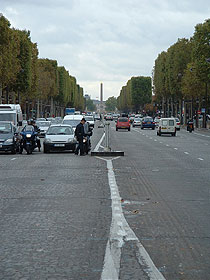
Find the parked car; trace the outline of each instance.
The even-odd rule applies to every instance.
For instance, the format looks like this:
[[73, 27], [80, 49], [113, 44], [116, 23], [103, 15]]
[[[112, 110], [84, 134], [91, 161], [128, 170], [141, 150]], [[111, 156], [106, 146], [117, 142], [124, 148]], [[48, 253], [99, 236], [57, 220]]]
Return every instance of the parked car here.
[[155, 126], [155, 122], [154, 122], [152, 117], [146, 116], [148, 117], [144, 117], [141, 124], [141, 129], [148, 128], [152, 128], [150, 129], [154, 130], [156, 125]]
[[132, 125], [133, 127], [140, 126], [141, 126], [141, 124], [142, 120], [139, 118], [134, 118]]
[[40, 121], [46, 121], [46, 118], [37, 118], [36, 120], [37, 122]]
[[118, 131], [118, 129], [128, 129], [129, 132], [130, 130], [130, 126], [131, 126], [128, 118], [124, 117], [119, 117], [116, 123], [116, 131]]
[[1, 121], [0, 124], [0, 152], [5, 151], [3, 152], [8, 152], [9, 150], [12, 154], [16, 154], [16, 153], [19, 149], [20, 137], [18, 133], [16, 128], [11, 122]]
[[157, 135], [160, 136], [164, 134], [171, 134], [172, 136], [176, 136], [176, 122], [175, 118], [161, 118], [160, 121], [157, 132]]
[[69, 125], [63, 124], [58, 124], [56, 125], [51, 125], [45, 136], [45, 138], [43, 144], [44, 149], [44, 153], [47, 153], [53, 150], [59, 151], [62, 150], [62, 151], [67, 150], [75, 151], [77, 142], [76, 138], [75, 140], [74, 132], [73, 128]]
[[38, 133], [40, 137], [42, 136], [44, 137], [51, 124], [51, 122], [49, 121], [39, 121], [35, 123], [37, 124], [35, 125], [37, 125], [39, 129], [39, 133]]

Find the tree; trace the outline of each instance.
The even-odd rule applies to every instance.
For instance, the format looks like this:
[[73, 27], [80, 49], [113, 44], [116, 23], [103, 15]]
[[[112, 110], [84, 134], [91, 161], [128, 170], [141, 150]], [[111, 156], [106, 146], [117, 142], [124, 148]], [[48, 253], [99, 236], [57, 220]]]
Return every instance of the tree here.
[[117, 106], [117, 99], [113, 96], [111, 97], [110, 97], [106, 100], [105, 104], [106, 108], [106, 111], [113, 112], [114, 112]]
[[86, 99], [86, 105], [87, 111], [91, 111], [92, 112], [96, 111], [96, 106], [91, 99]]

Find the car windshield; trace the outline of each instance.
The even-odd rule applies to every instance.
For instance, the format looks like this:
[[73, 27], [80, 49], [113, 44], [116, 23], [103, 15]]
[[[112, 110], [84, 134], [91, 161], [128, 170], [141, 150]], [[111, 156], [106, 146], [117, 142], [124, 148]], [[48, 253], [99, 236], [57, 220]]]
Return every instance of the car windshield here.
[[76, 127], [80, 122], [80, 120], [65, 120], [64, 119], [63, 124], [67, 124], [73, 126], [71, 127]]
[[10, 123], [0, 123], [0, 133], [5, 133], [3, 134], [11, 133], [12, 129], [12, 127]]
[[16, 115], [13, 113], [0, 113], [0, 121], [10, 121], [14, 123], [15, 123], [15, 121]]
[[91, 116], [87, 116], [85, 117], [86, 121], [94, 121], [93, 117]]
[[44, 122], [36, 122], [36, 125], [39, 127], [49, 127], [51, 123], [50, 122], [46, 122], [42, 121]]
[[134, 121], [141, 121], [141, 119], [139, 118], [135, 118]]
[[153, 119], [151, 118], [145, 118], [144, 121], [149, 122], [153, 121]]
[[119, 118], [118, 121], [121, 122], [128, 122], [128, 118]]
[[52, 126], [54, 127], [50, 127], [47, 133], [47, 135], [73, 135], [74, 133], [73, 129], [71, 127], [67, 126]]

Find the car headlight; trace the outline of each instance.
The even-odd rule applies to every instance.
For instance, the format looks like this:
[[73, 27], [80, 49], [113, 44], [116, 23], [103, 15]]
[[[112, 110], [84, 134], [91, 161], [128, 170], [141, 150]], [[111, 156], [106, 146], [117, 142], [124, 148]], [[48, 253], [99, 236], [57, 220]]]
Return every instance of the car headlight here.
[[76, 139], [74, 138], [69, 138], [67, 142], [70, 143], [76, 143]]
[[51, 139], [49, 138], [47, 138], [43, 141], [46, 143], [51, 143]]
[[26, 137], [29, 138], [31, 137], [31, 134], [26, 134]]
[[4, 142], [8, 144], [13, 143], [13, 139], [11, 138], [12, 139], [8, 139]]

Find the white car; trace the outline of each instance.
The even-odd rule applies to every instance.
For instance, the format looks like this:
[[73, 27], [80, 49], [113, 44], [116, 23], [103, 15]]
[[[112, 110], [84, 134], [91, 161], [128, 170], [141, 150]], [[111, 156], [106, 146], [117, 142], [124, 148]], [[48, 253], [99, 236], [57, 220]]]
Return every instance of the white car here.
[[142, 122], [141, 118], [134, 118], [132, 125], [133, 127], [137, 126], [141, 126], [141, 122]]
[[71, 125], [74, 131], [75, 131], [76, 127], [85, 116], [81, 115], [66, 115], [64, 118], [62, 123], [64, 124]]
[[157, 135], [160, 136], [164, 134], [171, 134], [172, 136], [176, 136], [176, 122], [175, 118], [161, 118], [159, 124], [157, 132]]
[[89, 123], [90, 127], [94, 127], [94, 117], [91, 115], [87, 115], [84, 117], [87, 122]]
[[51, 124], [51, 122], [49, 121], [37, 121], [36, 124], [38, 127], [40, 131], [39, 134], [39, 136], [43, 136], [44, 137]]
[[176, 122], [176, 130], [180, 130], [180, 120], [177, 118], [175, 118]]
[[45, 137], [43, 144], [44, 149], [44, 153], [47, 153], [53, 150], [70, 150], [74, 152], [76, 148], [77, 141], [74, 135], [74, 131], [72, 127], [70, 125], [62, 124], [59, 124], [55, 125], [51, 125], [46, 134]]

